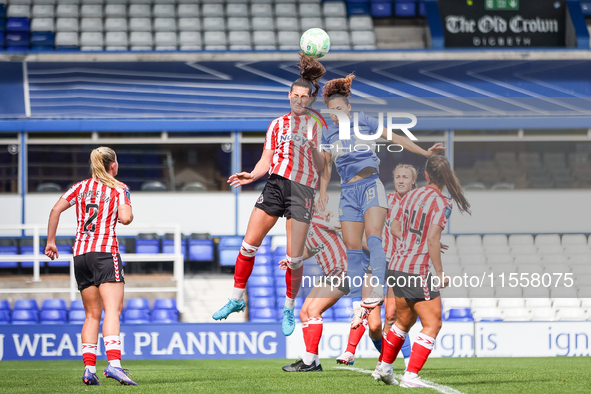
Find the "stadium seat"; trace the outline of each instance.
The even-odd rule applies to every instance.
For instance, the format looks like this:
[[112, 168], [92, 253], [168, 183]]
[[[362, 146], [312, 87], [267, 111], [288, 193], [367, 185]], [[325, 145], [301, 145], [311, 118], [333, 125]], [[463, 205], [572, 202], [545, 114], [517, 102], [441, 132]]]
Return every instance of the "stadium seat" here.
[[510, 308], [502, 310], [502, 316], [504, 321], [527, 321], [531, 320], [531, 310], [524, 308]]
[[10, 314], [11, 310], [10, 303], [8, 300], [4, 299], [3, 299], [1, 300], [0, 301], [0, 310], [8, 311]]
[[248, 300], [249, 308], [275, 308], [276, 304], [275, 303], [275, 297], [253, 297]]
[[349, 32], [343, 30], [337, 31], [333, 30], [329, 30], [328, 33], [331, 38], [331, 49], [338, 50], [350, 50], [350, 41], [351, 43]]
[[31, 27], [31, 31], [34, 32], [38, 31], [41, 32], [53, 32], [54, 30], [54, 19], [52, 18], [35, 18], [32, 20]]
[[265, 276], [253, 276], [249, 279], [248, 284], [253, 287], [273, 287], [273, 279], [269, 277]]
[[203, 26], [203, 30], [206, 31], [217, 31], [222, 32], [227, 29], [226, 28], [226, 22], [224, 18], [218, 17], [206, 17], [202, 19]]
[[178, 322], [178, 315], [175, 311], [166, 309], [156, 309], [152, 311], [151, 318], [152, 323], [171, 323]]
[[[347, 17], [347, 10], [345, 2], [341, 1], [327, 1], [322, 3], [322, 12], [325, 17]], [[301, 5], [300, 12], [301, 12], [303, 7]], [[315, 11], [315, 16], [317, 13]]]
[[124, 313], [124, 322], [130, 324], [144, 324], [150, 322], [150, 311], [147, 309], [127, 309]]
[[63, 324], [67, 323], [67, 310], [42, 310], [40, 316], [40, 324]]
[[200, 15], [199, 8], [199, 4], [185, 4], [181, 3], [177, 5], [177, 14], [180, 19], [181, 15], [184, 18], [198, 18]]
[[34, 299], [19, 299], [14, 301], [14, 310], [32, 310], [36, 312], [40, 311], [39, 310], [38, 302]]
[[565, 321], [581, 321], [587, 319], [588, 315], [583, 309], [579, 308], [568, 308], [564, 307], [566, 308], [561, 308], [557, 310], [556, 315], [556, 320]]
[[[162, 242], [162, 253], [174, 253], [174, 234], [170, 233], [166, 233], [163, 237]], [[181, 252], [183, 255], [183, 259], [187, 261], [187, 242], [186, 238], [181, 235]]]
[[509, 236], [509, 244], [511, 247], [519, 245], [534, 245], [534, 239], [532, 235], [530, 234], [514, 234]]
[[254, 17], [272, 17], [273, 15], [271, 4], [255, 3], [254, 3], [250, 5], [250, 15]]
[[275, 322], [277, 313], [274, 308], [266, 308], [258, 309], [254, 308], [249, 310], [249, 317], [251, 322]]
[[471, 312], [470, 308], [452, 308], [447, 312], [446, 317], [446, 321], [473, 321], [474, 319]]
[[351, 311], [347, 309], [339, 308], [338, 308], [334, 310], [334, 320], [338, 322], [350, 322], [351, 320]]
[[129, 21], [129, 30], [133, 32], [134, 31], [142, 31], [151, 32], [152, 30], [152, 22], [150, 18], [130, 18]]
[[78, 32], [79, 30], [79, 23], [77, 18], [57, 18], [56, 21], [56, 28], [57, 32]]
[[177, 26], [175, 18], [154, 18], [154, 31], [161, 32], [174, 32], [177, 30]]
[[417, 14], [417, 3], [410, 1], [405, 1], [403, 2], [395, 1], [394, 6], [394, 14], [399, 17], [415, 17]]
[[30, 18], [31, 14], [30, 13], [30, 7], [27, 5], [16, 4], [12, 4], [8, 6], [6, 14], [8, 18]]
[[[126, 32], [128, 29], [127, 19], [123, 18], [113, 17], [109, 18], [105, 18], [104, 27], [104, 28], [107, 32], [107, 34], [117, 32]], [[127, 43], [124, 44], [127, 45]]]
[[482, 237], [482, 243], [484, 247], [501, 246], [508, 246], [507, 236], [503, 234], [487, 234]]
[[373, 30], [374, 26], [373, 25], [373, 21], [370, 16], [366, 15], [361, 15], [359, 16], [353, 16], [349, 18], [349, 29], [352, 31]]
[[[227, 19], [228, 29], [231, 31], [246, 31], [251, 29], [250, 21], [248, 18], [244, 17], [232, 17]], [[233, 41], [231, 35], [229, 39], [232, 45], [235, 45], [239, 43]]]
[[300, 36], [298, 32], [294, 31], [279, 31], [277, 37], [278, 45], [280, 50], [295, 50], [299, 49], [299, 38]]
[[79, 42], [78, 33], [74, 31], [57, 31], [55, 38], [55, 43], [57, 48], [66, 49], [71, 49], [79, 47]]
[[[221, 31], [205, 31], [204, 36], [205, 50], [225, 50], [227, 46], [227, 37], [225, 32]], [[182, 40], [181, 43], [182, 45]]]
[[275, 296], [275, 292], [273, 287], [253, 287], [247, 286], [247, 290], [249, 297], [273, 297]]
[[150, 303], [148, 299], [146, 298], [131, 298], [127, 300], [126, 307], [127, 310], [135, 309], [136, 310], [149, 310], [150, 308]]
[[42, 310], [61, 310], [66, 311], [67, 309], [66, 303], [64, 299], [59, 299], [53, 298], [55, 299], [45, 299], [42, 304]]
[[73, 239], [63, 238], [56, 238], [56, 246], [58, 250], [59, 256], [58, 260], [50, 260], [47, 262], [47, 266], [52, 267], [70, 267], [70, 257], [73, 253], [72, 246], [73, 248], [74, 241]]
[[188, 259], [194, 261], [214, 261], [214, 243], [209, 234], [200, 234], [194, 233], [189, 236], [188, 243]]
[[276, 16], [281, 17], [292, 17], [296, 15], [297, 15], [297, 11], [296, 4], [294, 3], [277, 3], [274, 7], [274, 12]]
[[135, 252], [139, 254], [155, 254], [160, 253], [160, 241], [158, 235], [155, 233], [139, 233], [135, 241]]
[[128, 9], [127, 16], [131, 18], [134, 17], [148, 17], [148, 18], [152, 17], [151, 13], [151, 9], [150, 5], [146, 4], [130, 4]]
[[391, 17], [393, 12], [392, 9], [392, 2], [390, 1], [372, 1], [371, 6], [371, 12], [372, 16], [377, 18], [384, 17]]
[[271, 267], [267, 265], [259, 265], [255, 263], [255, 266], [253, 267], [252, 276], [267, 276], [269, 277], [273, 275], [273, 271]]
[[[179, 34], [179, 46], [180, 50], [199, 50], [202, 48], [202, 44], [201, 33], [197, 31], [181, 31]], [[183, 20], [181, 19], [179, 23], [181, 30], [183, 30], [182, 24]], [[193, 18], [182, 18], [188, 20]]]
[[84, 310], [84, 306], [82, 300], [75, 300], [71, 302], [70, 306], [70, 310]]
[[55, 42], [54, 33], [50, 31], [43, 31], [41, 32], [32, 32], [30, 38], [30, 45], [33, 47], [49, 47], [53, 48], [55, 46]]
[[98, 31], [85, 31], [80, 34], [80, 44], [81, 50], [94, 51], [99, 51], [103, 49], [104, 45], [104, 40], [103, 33]]
[[54, 6], [50, 5], [34, 4], [31, 9], [31, 13], [33, 18], [51, 18], [55, 17], [55, 10]]
[[[229, 50], [249, 50], [252, 48], [252, 44], [250, 32], [245, 30], [243, 31], [234, 30], [229, 32], [228, 37], [230, 44]], [[234, 18], [237, 19], [247, 19], [245, 18]]]
[[[18, 251], [16, 240], [12, 239], [0, 239], [0, 256], [11, 255], [17, 255]], [[6, 262], [2, 261], [0, 264], [0, 268], [14, 268], [18, 267], [18, 262]]]
[[557, 234], [540, 234], [535, 237], [535, 245], [539, 247], [542, 246], [561, 245], [561, 240], [559, 235]]
[[68, 322], [71, 324], [80, 324], [84, 323], [85, 319], [85, 312], [83, 309], [81, 310], [76, 309], [78, 310], [70, 310], [68, 314]]
[[218, 246], [220, 265], [225, 266], [234, 266], [242, 243], [243, 237], [224, 237], [220, 239]]
[[119, 18], [125, 17], [127, 16], [127, 12], [126, 5], [124, 4], [106, 4], [104, 10], [104, 14], [106, 18], [121, 17]]
[[39, 321], [38, 312], [34, 310], [29, 310], [15, 309], [12, 313], [12, 324], [37, 324]]
[[0, 310], [0, 325], [9, 324], [11, 323], [11, 316], [9, 311], [4, 310]]
[[323, 19], [317, 16], [310, 16], [308, 17], [304, 17], [300, 18], [300, 25], [301, 31], [306, 31], [312, 28], [320, 28], [325, 29]]
[[276, 39], [275, 32], [271, 30], [265, 30], [261, 31], [255, 30], [253, 33], [253, 42], [255, 50], [272, 50], [276, 49]]
[[511, 252], [514, 256], [523, 255], [533, 255], [537, 254], [537, 249], [535, 246], [531, 245], [515, 245], [511, 246]]
[[6, 21], [6, 29], [7, 33], [10, 32], [29, 32], [30, 30], [30, 22], [28, 18], [12, 17], [14, 18], [8, 18]]
[[468, 254], [464, 255], [461, 255], [459, 260], [462, 267], [466, 268], [467, 266], [480, 265], [485, 265], [486, 263], [486, 259], [484, 255], [485, 254]]
[[588, 255], [590, 252], [589, 248], [585, 245], [567, 245], [564, 249], [565, 254], [569, 256], [582, 255]]
[[561, 244], [565, 247], [575, 245], [586, 245], [587, 243], [587, 239], [586, 235], [582, 234], [564, 234], [562, 237]]

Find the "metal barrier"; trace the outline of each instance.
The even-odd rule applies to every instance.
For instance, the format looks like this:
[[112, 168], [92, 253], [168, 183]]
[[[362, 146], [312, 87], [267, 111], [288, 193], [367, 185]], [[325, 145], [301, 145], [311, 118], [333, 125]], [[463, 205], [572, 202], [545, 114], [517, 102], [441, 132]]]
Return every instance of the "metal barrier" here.
[[[125, 287], [125, 293], [152, 292], [176, 292], [177, 308], [182, 313], [184, 309], [184, 259], [181, 250], [181, 236], [180, 225], [176, 224], [157, 225], [127, 226], [122, 229], [118, 229], [118, 233], [130, 233], [136, 234], [141, 230], [174, 230], [174, 253], [145, 254], [127, 253], [121, 255], [122, 261], [129, 262], [151, 262], [174, 261], [173, 276], [176, 281], [176, 286], [166, 287]], [[33, 230], [33, 254], [20, 255], [0, 255], [0, 262], [18, 262], [33, 261], [33, 282], [41, 282], [40, 273], [40, 263], [50, 261], [49, 257], [39, 253], [39, 239], [42, 228], [46, 233], [46, 225], [0, 225], [0, 230]], [[66, 288], [20, 288], [0, 289], [0, 294], [66, 293], [70, 293], [70, 301], [76, 300], [77, 287], [74, 272], [73, 254], [60, 255], [59, 260], [70, 259], [70, 286]], [[75, 230], [75, 227], [65, 226], [60, 226], [58, 230]]]

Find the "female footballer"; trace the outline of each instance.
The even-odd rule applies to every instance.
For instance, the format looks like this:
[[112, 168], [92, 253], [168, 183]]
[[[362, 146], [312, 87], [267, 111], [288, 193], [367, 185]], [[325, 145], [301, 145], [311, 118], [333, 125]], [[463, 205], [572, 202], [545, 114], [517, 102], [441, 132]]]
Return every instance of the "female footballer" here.
[[[441, 235], [451, 214], [452, 206], [450, 199], [442, 194], [442, 189], [446, 187], [451, 197], [457, 204], [461, 212], [470, 212], [470, 205], [463, 193], [460, 183], [444, 156], [433, 156], [426, 161], [425, 175], [429, 185], [410, 191], [400, 203], [391, 227], [392, 234], [401, 241], [394, 255], [392, 267], [387, 280], [388, 285], [393, 287], [396, 305], [397, 319], [387, 334], [383, 352], [381, 370], [379, 377], [387, 384], [397, 384], [392, 372], [392, 364], [401, 348], [410, 329], [419, 317], [423, 328], [414, 341], [408, 366], [400, 384], [403, 387], [429, 387], [418, 376], [434, 346], [436, 337], [440, 330], [442, 323], [440, 294], [439, 289], [445, 287], [449, 279], [444, 277], [441, 259]], [[434, 269], [438, 280], [432, 281], [429, 269], [430, 264]]]
[[96, 356], [101, 315], [104, 307], [105, 314], [102, 329], [105, 348], [109, 364], [102, 374], [108, 378], [112, 378], [125, 385], [138, 385], [126, 375], [128, 370], [121, 367], [120, 316], [123, 308], [124, 286], [124, 274], [115, 231], [117, 220], [126, 226], [132, 222], [133, 216], [128, 187], [114, 178], [118, 172], [118, 164], [115, 152], [107, 147], [99, 147], [92, 151], [90, 157], [92, 178], [84, 180], [72, 186], [59, 200], [52, 209], [49, 217], [47, 242], [45, 253], [52, 260], [59, 257], [55, 241], [56, 233], [61, 213], [75, 205], [77, 218], [76, 240], [73, 248], [75, 277], [80, 291], [86, 314], [81, 335], [83, 360], [85, 364], [83, 382], [88, 385], [100, 385], [96, 372]]
[[[247, 229], [236, 263], [233, 293], [227, 304], [213, 314], [213, 319], [218, 320], [225, 319], [231, 313], [245, 310], [244, 295], [246, 284], [252, 272], [256, 253], [264, 238], [280, 217], [287, 217], [287, 268], [286, 281], [287, 287], [282, 328], [284, 335], [290, 336], [295, 328], [294, 310], [296, 297], [301, 283], [304, 246], [312, 214], [314, 196], [320, 173], [324, 168], [324, 158], [317, 148], [323, 127], [308, 113], [308, 109], [316, 99], [319, 89], [318, 81], [326, 72], [321, 63], [310, 57], [300, 53], [300, 78], [293, 83], [288, 96], [290, 100], [291, 112], [272, 121], [268, 129], [262, 156], [252, 172], [243, 172], [230, 176], [228, 182], [232, 186], [237, 187], [251, 183], [269, 172], [270, 176], [252, 212]], [[309, 140], [309, 129], [312, 134]]]

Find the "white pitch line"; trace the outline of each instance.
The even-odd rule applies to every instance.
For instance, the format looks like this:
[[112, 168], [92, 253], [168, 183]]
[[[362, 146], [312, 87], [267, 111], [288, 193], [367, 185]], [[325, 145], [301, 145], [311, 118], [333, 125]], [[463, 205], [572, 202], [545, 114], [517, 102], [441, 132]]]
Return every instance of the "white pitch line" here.
[[[441, 393], [446, 394], [464, 394], [463, 392], [459, 391], [448, 386], [443, 385], [432, 382], [425, 379], [421, 378], [423, 382], [430, 386]], [[358, 368], [352, 367], [338, 366], [332, 367], [336, 369], [341, 369], [370, 374], [374, 371]], [[399, 381], [402, 379], [403, 375], [395, 374], [394, 375]]]

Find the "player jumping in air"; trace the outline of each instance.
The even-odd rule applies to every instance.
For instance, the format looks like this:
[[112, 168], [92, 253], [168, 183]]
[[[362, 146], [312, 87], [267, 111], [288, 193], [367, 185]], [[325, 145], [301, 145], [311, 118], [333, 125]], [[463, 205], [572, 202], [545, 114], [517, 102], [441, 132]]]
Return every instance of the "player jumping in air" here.
[[[317, 260], [323, 271], [323, 276], [314, 287], [304, 302], [300, 314], [306, 352], [301, 359], [292, 364], [283, 366], [283, 370], [287, 372], [300, 372], [323, 371], [319, 362], [318, 349], [323, 329], [323, 322], [322, 313], [328, 309], [349, 292], [348, 283], [345, 279], [347, 267], [346, 249], [341, 236], [336, 230], [336, 225], [331, 224], [332, 212], [322, 213], [315, 210], [306, 242], [306, 248], [304, 254], [304, 259], [316, 256]], [[287, 261], [283, 260], [279, 263], [282, 268], [287, 268]]]
[[[354, 357], [357, 346], [366, 330], [366, 323], [363, 319], [367, 319], [367, 324], [370, 336], [376, 347], [380, 347], [379, 351], [383, 349], [379, 340], [382, 339], [382, 334], [388, 332], [396, 317], [396, 312], [394, 298], [391, 288], [385, 301], [386, 315], [383, 330], [381, 326], [380, 307], [375, 308], [367, 315], [367, 309], [361, 307], [358, 300], [354, 304], [353, 319], [358, 320], [352, 323], [357, 328], [351, 328], [349, 335], [348, 345], [346, 351], [336, 359], [339, 364], [353, 365], [354, 361]], [[390, 225], [397, 210], [400, 201], [408, 192], [416, 188], [417, 172], [416, 168], [410, 165], [404, 164], [399, 164], [393, 172], [393, 176], [396, 190], [396, 193], [387, 193], [388, 203], [388, 212], [382, 234], [383, 246], [388, 264], [390, 265], [394, 253], [397, 248], [399, 241], [390, 233]], [[408, 338], [401, 350], [406, 362], [410, 356], [410, 346]], [[381, 363], [381, 355], [376, 368], [378, 371]], [[363, 324], [358, 323], [363, 320]]]
[[[398, 384], [393, 375], [392, 365], [405, 340], [409, 331], [419, 316], [423, 328], [414, 341], [410, 358], [406, 371], [400, 383], [401, 387], [429, 387], [418, 376], [434, 346], [436, 337], [442, 325], [440, 293], [439, 289], [445, 287], [449, 279], [444, 277], [441, 259], [441, 235], [451, 214], [452, 206], [450, 199], [442, 194], [442, 189], [446, 187], [453, 200], [457, 203], [461, 212], [470, 212], [470, 205], [464, 195], [459, 181], [452, 170], [448, 161], [442, 156], [435, 156], [427, 159], [425, 175], [429, 185], [410, 191], [400, 203], [391, 226], [391, 233], [400, 240], [400, 245], [394, 255], [392, 267], [387, 280], [388, 286], [392, 286], [395, 298], [397, 319], [386, 336], [379, 378], [387, 384]], [[431, 263], [439, 280], [435, 280], [433, 284], [429, 268]]]
[[[252, 272], [256, 253], [264, 238], [280, 217], [287, 217], [287, 266], [286, 283], [287, 287], [282, 326], [283, 334], [290, 336], [295, 328], [294, 306], [297, 294], [301, 284], [304, 246], [312, 214], [315, 193], [320, 173], [324, 167], [324, 158], [317, 148], [322, 132], [322, 125], [309, 115], [307, 108], [311, 106], [317, 97], [319, 89], [318, 80], [324, 75], [325, 70], [321, 63], [310, 57], [300, 54], [301, 77], [292, 84], [289, 94], [291, 112], [272, 121], [268, 129], [262, 156], [252, 172], [243, 172], [230, 176], [228, 182], [232, 186], [237, 187], [251, 183], [269, 172], [270, 176], [252, 212], [247, 229], [236, 263], [233, 293], [227, 304], [212, 315], [215, 320], [225, 319], [230, 313], [242, 311], [246, 308], [243, 298], [247, 282]], [[312, 135], [308, 140], [310, 129]]]
[[100, 320], [103, 308], [105, 312], [102, 330], [105, 348], [109, 364], [103, 373], [108, 378], [112, 378], [125, 385], [137, 385], [127, 374], [127, 369], [121, 368], [120, 316], [123, 308], [124, 288], [124, 275], [115, 230], [117, 220], [126, 226], [132, 222], [133, 217], [128, 187], [115, 179], [118, 171], [118, 164], [115, 152], [108, 147], [100, 147], [91, 151], [91, 162], [92, 178], [80, 182], [74, 185], [60, 198], [51, 211], [48, 226], [48, 235], [45, 253], [52, 260], [59, 257], [55, 241], [60, 214], [72, 206], [76, 206], [77, 226], [75, 243], [73, 248], [75, 277], [80, 291], [86, 314], [81, 334], [82, 354], [85, 365], [83, 382], [88, 385], [100, 385], [96, 372], [96, 358]]
[[[364, 299], [361, 306], [370, 310], [382, 304], [384, 292], [383, 283], [385, 279], [387, 262], [381, 238], [387, 213], [387, 196], [383, 185], [379, 178], [379, 160], [374, 149], [355, 149], [356, 145], [373, 146], [366, 141], [360, 139], [353, 133], [354, 119], [348, 98], [351, 93], [351, 85], [354, 77], [351, 73], [345, 78], [334, 79], [326, 83], [323, 89], [324, 102], [329, 109], [342, 111], [350, 120], [349, 127], [349, 139], [339, 139], [339, 118], [334, 114], [330, 114], [333, 122], [329, 122], [328, 131], [322, 135], [322, 145], [327, 163], [334, 160], [338, 172], [341, 177], [342, 188], [339, 206], [339, 219], [342, 225], [343, 238], [347, 249], [349, 277], [363, 276], [362, 259], [362, 240], [365, 233], [370, 254], [370, 263], [373, 275], [379, 278], [380, 285], [375, 288], [370, 297]], [[439, 144], [434, 145], [426, 151], [407, 138], [392, 134], [391, 142], [395, 143], [412, 152], [428, 157], [438, 154], [445, 149]], [[374, 135], [378, 133], [387, 140], [387, 129], [378, 130], [378, 121], [360, 112], [358, 116], [359, 133], [366, 135]], [[327, 188], [331, 173], [331, 166], [327, 165], [322, 174], [320, 190], [319, 209], [323, 210], [328, 200]], [[361, 287], [351, 288], [351, 297], [355, 300], [361, 298]]]

